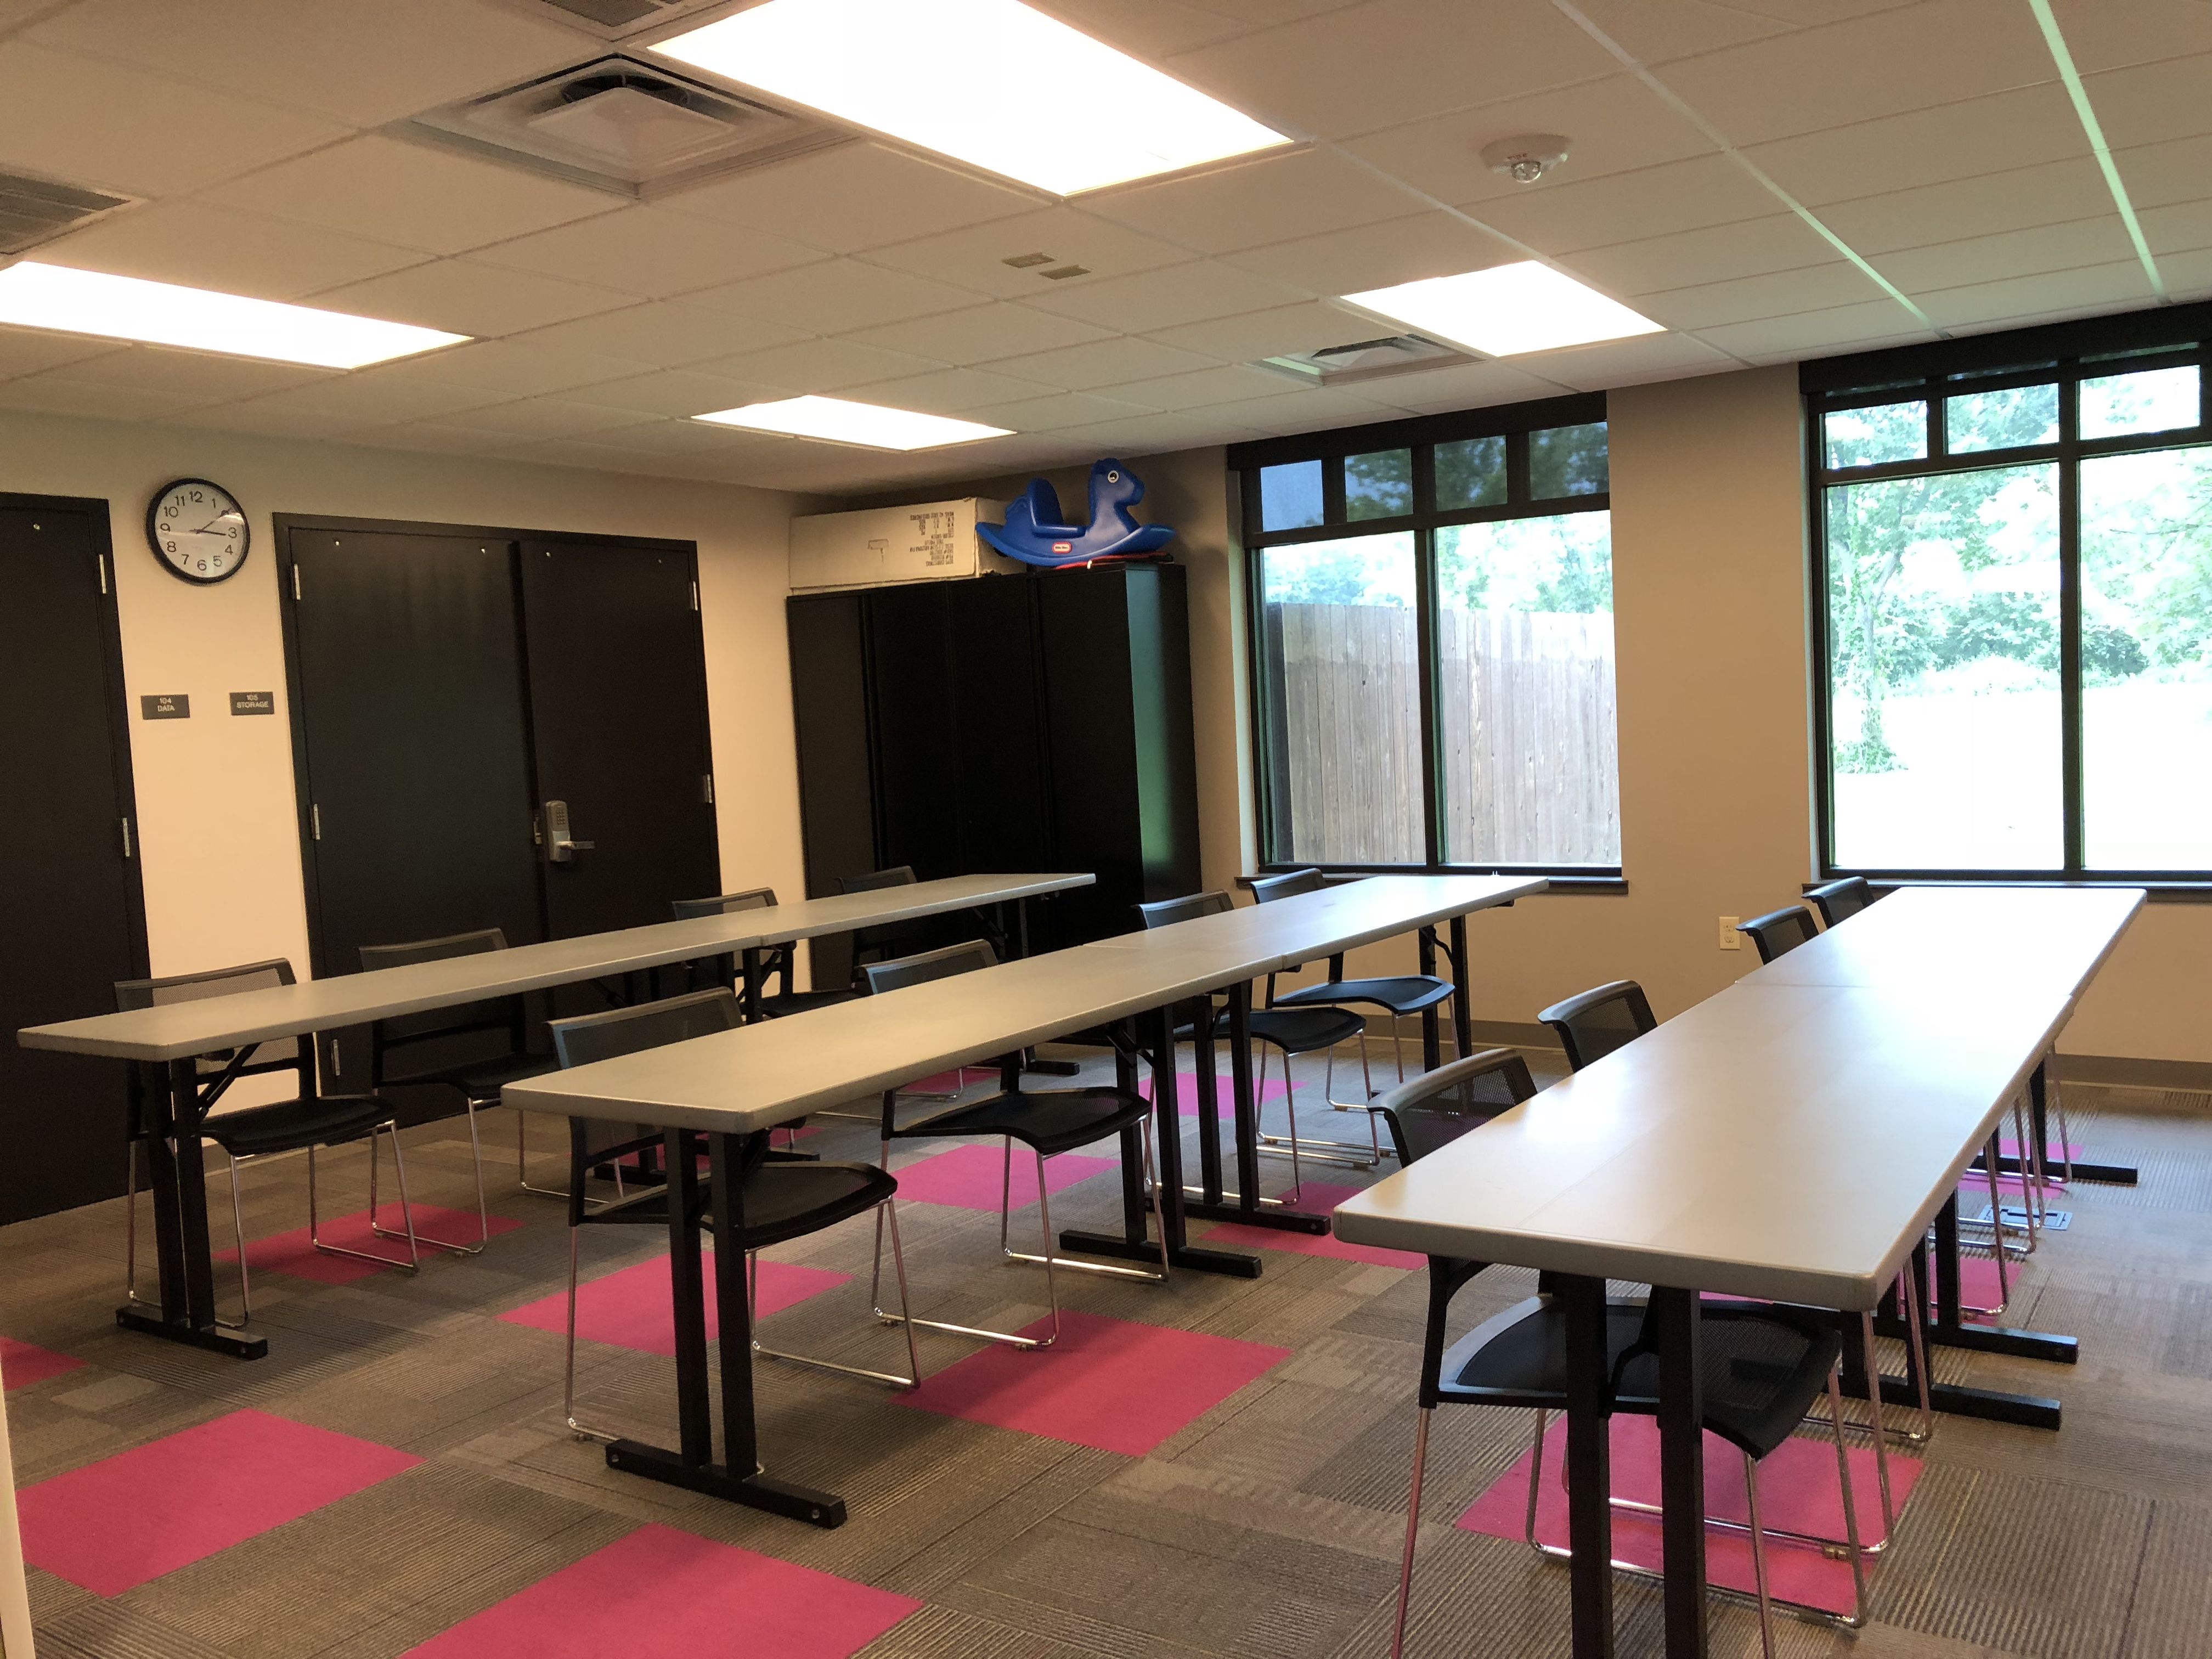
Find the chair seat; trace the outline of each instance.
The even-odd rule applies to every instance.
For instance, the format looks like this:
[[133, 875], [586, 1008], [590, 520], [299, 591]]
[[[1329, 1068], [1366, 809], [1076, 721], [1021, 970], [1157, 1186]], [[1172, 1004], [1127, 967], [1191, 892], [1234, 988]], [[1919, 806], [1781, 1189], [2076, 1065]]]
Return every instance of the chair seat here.
[[[872, 1209], [896, 1192], [896, 1177], [872, 1164], [775, 1161], [762, 1162], [748, 1173], [743, 1183], [744, 1219], [737, 1237], [744, 1249], [758, 1249], [805, 1235]], [[661, 1186], [618, 1200], [581, 1217], [581, 1225], [666, 1224], [669, 1213], [667, 1188]], [[702, 1227], [712, 1224], [710, 1212], [702, 1214]]]
[[245, 1158], [355, 1140], [394, 1116], [391, 1103], [375, 1096], [341, 1096], [300, 1098], [242, 1108], [213, 1115], [204, 1122], [201, 1133], [234, 1158]]
[[[1250, 1027], [1255, 1040], [1267, 1042], [1291, 1056], [1325, 1049], [1364, 1035], [1366, 1024], [1361, 1016], [1334, 1007], [1289, 1008], [1277, 1007], [1253, 1011]], [[1231, 1030], [1230, 1021], [1225, 1012], [1217, 1023], [1217, 1036], [1227, 1036]]]
[[1356, 1004], [1376, 1006], [1401, 1016], [1419, 1012], [1448, 1000], [1455, 989], [1450, 982], [1429, 975], [1328, 981], [1290, 991], [1275, 997], [1273, 1009], [1328, 1006]]
[[558, 1061], [553, 1055], [510, 1053], [424, 1073], [383, 1078], [383, 1086], [390, 1087], [439, 1085], [453, 1087], [474, 1102], [497, 1101], [501, 1090], [507, 1084], [547, 1075], [558, 1069]]
[[780, 1018], [860, 1000], [860, 993], [847, 989], [792, 991], [763, 997], [760, 1005], [764, 1014], [770, 1018]]
[[895, 1130], [895, 1139], [966, 1135], [1007, 1136], [1020, 1140], [1046, 1157], [1092, 1144], [1142, 1121], [1152, 1108], [1144, 1097], [1108, 1085], [1066, 1090], [1002, 1093]]
[[[1537, 1296], [1510, 1307], [1463, 1337], [1445, 1353], [1439, 1373], [1441, 1398], [1455, 1402], [1560, 1408], [1566, 1401], [1565, 1319], [1564, 1307], [1552, 1297]], [[1607, 1350], [1608, 1370], [1634, 1344], [1643, 1331], [1646, 1307], [1640, 1302], [1609, 1300], [1607, 1305]], [[1620, 1409], [1634, 1411], [1634, 1403], [1625, 1396], [1615, 1401]]]

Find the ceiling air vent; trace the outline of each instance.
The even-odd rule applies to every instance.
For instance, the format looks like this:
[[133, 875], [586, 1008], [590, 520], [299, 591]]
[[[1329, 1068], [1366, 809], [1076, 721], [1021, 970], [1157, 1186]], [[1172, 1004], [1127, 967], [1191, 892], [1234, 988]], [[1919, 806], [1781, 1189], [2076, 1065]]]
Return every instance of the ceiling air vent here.
[[1304, 353], [1267, 358], [1257, 365], [1283, 374], [1307, 385], [1343, 385], [1480, 361], [1467, 354], [1414, 334], [1356, 342]]
[[17, 255], [130, 204], [134, 199], [24, 175], [0, 173], [0, 254]]
[[562, 14], [563, 21], [580, 25], [610, 38], [620, 38], [656, 24], [720, 3], [721, 0], [527, 0], [528, 8], [541, 14], [547, 9]]
[[[848, 141], [849, 134], [811, 118], [700, 83], [623, 55], [611, 55], [529, 82], [430, 110], [391, 129], [395, 134], [487, 157], [639, 199], [654, 199], [697, 184]], [[611, 10], [614, 0], [590, 0]]]

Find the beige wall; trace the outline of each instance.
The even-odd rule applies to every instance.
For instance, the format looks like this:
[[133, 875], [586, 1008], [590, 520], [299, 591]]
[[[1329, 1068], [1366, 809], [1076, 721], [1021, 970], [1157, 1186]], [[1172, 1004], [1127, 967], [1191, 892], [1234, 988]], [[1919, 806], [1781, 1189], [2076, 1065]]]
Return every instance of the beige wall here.
[[[271, 513], [282, 512], [672, 538], [698, 542], [723, 868], [732, 882], [800, 890], [799, 836], [782, 604], [791, 496], [733, 487], [167, 428], [0, 414], [0, 491], [106, 498], [110, 505], [152, 963], [157, 975], [283, 955], [306, 976], [307, 953], [288, 712], [275, 719], [230, 717], [228, 691], [274, 690], [283, 711], [285, 684]], [[183, 475], [211, 478], [235, 493], [252, 520], [252, 552], [239, 575], [215, 587], [192, 587], [159, 569], [143, 539], [145, 504], [160, 484]], [[137, 696], [154, 691], [190, 693], [191, 719], [149, 723], [137, 718]]]

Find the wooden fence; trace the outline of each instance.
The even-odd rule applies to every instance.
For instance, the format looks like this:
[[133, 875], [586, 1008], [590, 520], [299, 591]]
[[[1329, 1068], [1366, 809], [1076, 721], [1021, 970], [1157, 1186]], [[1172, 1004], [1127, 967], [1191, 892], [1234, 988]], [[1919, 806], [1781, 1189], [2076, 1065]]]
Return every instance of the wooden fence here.
[[[1439, 613], [1439, 737], [1444, 757], [1446, 857], [1475, 864], [1618, 864], [1620, 856], [1615, 683], [1612, 616], [1447, 609]], [[1289, 860], [1350, 863], [1420, 861], [1423, 853], [1417, 623], [1412, 610], [1382, 606], [1279, 604], [1269, 605], [1269, 634], [1280, 650], [1276, 691], [1284, 717], [1277, 749], [1277, 785], [1288, 792]]]

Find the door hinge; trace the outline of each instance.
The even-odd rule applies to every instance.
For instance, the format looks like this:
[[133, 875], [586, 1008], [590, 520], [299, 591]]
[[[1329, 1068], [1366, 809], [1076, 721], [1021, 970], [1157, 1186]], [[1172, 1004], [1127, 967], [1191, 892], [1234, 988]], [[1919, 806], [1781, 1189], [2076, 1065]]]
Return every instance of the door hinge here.
[[698, 583], [694, 580], [690, 584], [690, 610], [695, 612], [700, 611]]
[[321, 836], [319, 804], [311, 803], [311, 821], [313, 838], [319, 842]]
[[302, 599], [299, 566], [295, 563], [291, 567], [292, 589], [295, 602]]
[[121, 831], [122, 855], [126, 861], [133, 858], [132, 837], [131, 820], [127, 817], [118, 819]]
[[714, 775], [710, 773], [702, 775], [702, 781], [703, 803], [711, 805], [714, 804]]
[[104, 555], [95, 553], [95, 558], [100, 589], [101, 596], [106, 596], [109, 591], [108, 585], [106, 562]]

